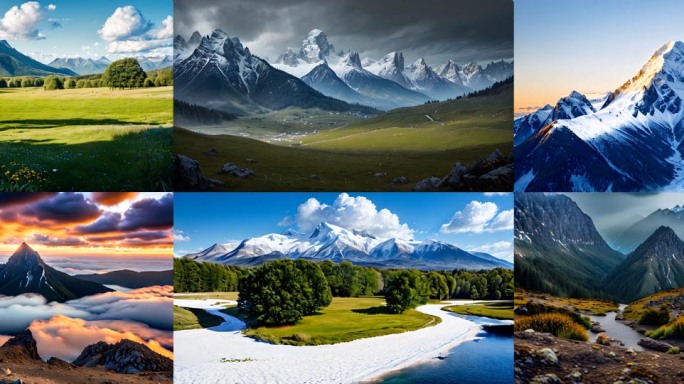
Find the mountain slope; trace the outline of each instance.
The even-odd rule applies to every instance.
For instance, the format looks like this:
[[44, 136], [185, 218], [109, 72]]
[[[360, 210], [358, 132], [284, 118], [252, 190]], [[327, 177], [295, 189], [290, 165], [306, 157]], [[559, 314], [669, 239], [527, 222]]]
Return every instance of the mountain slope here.
[[325, 95], [337, 99], [350, 103], [359, 104], [375, 107], [382, 107], [383, 101], [370, 98], [362, 95], [352, 89], [343, 81], [337, 75], [324, 61], [300, 79], [306, 84]]
[[582, 297], [604, 297], [601, 282], [623, 259], [624, 255], [610, 248], [596, 229], [591, 218], [587, 215], [567, 196], [558, 194], [554, 195], [529, 193], [515, 195], [515, 270], [516, 286], [525, 289], [551, 293], [559, 296]]
[[133, 289], [159, 285], [173, 285], [173, 270], [163, 271], [149, 271], [139, 272], [128, 270], [120, 270], [101, 274], [78, 275], [78, 279], [94, 282], [105, 285], [116, 285]]
[[55, 301], [62, 302], [86, 296], [113, 291], [100, 284], [79, 279], [56, 270], [45, 263], [36, 252], [25, 243], [22, 243], [5, 265], [0, 266], [0, 294], [14, 296], [26, 293], [39, 293], [49, 301]]
[[414, 85], [413, 89], [423, 93], [437, 100], [443, 100], [463, 95], [473, 90], [465, 86], [460, 86], [437, 74], [426, 62], [424, 58], [420, 58], [409, 66], [408, 71], [408, 76]]
[[659, 209], [634, 224], [620, 235], [614, 242], [615, 247], [624, 252], [628, 253], [633, 251], [661, 226], [665, 226], [671, 228], [680, 238], [684, 238], [684, 211], [678, 206], [671, 209]]
[[43, 64], [21, 53], [15, 49], [5, 40], [0, 40], [0, 76], [40, 76], [57, 75], [74, 76], [77, 74], [69, 69], [61, 68], [55, 68], [51, 66]]
[[191, 103], [238, 114], [243, 114], [290, 107], [313, 108], [335, 111], [346, 111], [358, 108], [341, 101], [328, 97], [313, 89], [297, 78], [272, 67], [265, 61], [251, 54], [248, 48], [243, 47], [238, 38], [231, 38], [224, 32], [217, 29], [209, 36], [202, 37], [199, 47], [187, 58], [178, 63], [174, 69], [175, 98]]
[[[681, 154], [684, 149], [684, 108], [682, 100], [684, 96], [684, 42], [669, 42], [659, 49], [636, 76], [614, 91], [597, 112], [566, 120], [560, 120], [546, 126], [516, 146], [516, 191], [636, 191], [681, 190], [684, 186], [684, 161]], [[559, 146], [565, 150], [558, 151]]]
[[661, 291], [684, 286], [684, 243], [670, 227], [661, 226], [645, 241], [621, 263], [616, 267], [611, 275], [606, 278], [605, 283], [606, 290], [624, 302], [630, 302]]
[[327, 223], [321, 223], [310, 233], [304, 235], [290, 230], [284, 234], [271, 234], [259, 237], [246, 239], [229, 251], [223, 246], [215, 245], [206, 250], [196, 254], [189, 254], [184, 256], [199, 261], [206, 261], [230, 265], [253, 266], [279, 258], [304, 259], [320, 261], [329, 260], [336, 262], [347, 260], [355, 264], [388, 268], [449, 269], [461, 268], [472, 269], [488, 269], [497, 267], [512, 268], [512, 264], [489, 255], [478, 255], [464, 251], [452, 245], [434, 241], [423, 242], [411, 241], [393, 238], [378, 238], [364, 231], [351, 230]]
[[68, 69], [80, 75], [96, 74], [103, 73], [111, 62], [106, 57], [102, 57], [96, 60], [78, 57], [79, 58], [58, 58], [49, 63], [50, 66], [57, 68], [63, 68]]

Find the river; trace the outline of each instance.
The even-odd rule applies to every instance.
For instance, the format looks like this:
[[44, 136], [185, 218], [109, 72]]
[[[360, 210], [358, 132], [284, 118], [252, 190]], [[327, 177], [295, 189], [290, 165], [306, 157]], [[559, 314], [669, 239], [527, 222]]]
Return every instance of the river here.
[[[611, 312], [604, 316], [589, 316], [590, 320], [600, 323], [602, 328], [605, 329], [607, 335], [612, 338], [623, 342], [625, 346], [633, 349], [642, 351], [645, 349], [638, 345], [639, 339], [645, 337], [620, 321], [615, 320], [616, 313]], [[590, 340], [593, 342], [597, 339], [597, 335], [589, 331]], [[625, 304], [620, 304], [619, 307], [621, 313], [627, 305]]]

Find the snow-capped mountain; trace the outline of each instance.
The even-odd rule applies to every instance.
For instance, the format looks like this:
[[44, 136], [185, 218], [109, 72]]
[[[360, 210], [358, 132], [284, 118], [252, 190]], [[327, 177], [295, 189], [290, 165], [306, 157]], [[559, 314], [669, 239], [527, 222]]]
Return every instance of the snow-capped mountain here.
[[159, 58], [154, 58], [152, 59], [148, 57], [144, 56], [137, 56], [136, 58], [140, 65], [143, 70], [147, 71], [164, 68], [168, 67], [172, 65], [172, 61], [170, 57], [166, 56]]
[[301, 79], [309, 86], [327, 96], [335, 98], [350, 103], [365, 105], [373, 107], [380, 108], [385, 104], [382, 100], [378, 100], [362, 95], [351, 88], [341, 79], [337, 75], [328, 65], [326, 62], [322, 62]]
[[73, 76], [77, 74], [69, 69], [53, 67], [42, 63], [16, 50], [5, 40], [0, 40], [0, 76], [37, 76], [60, 75]]
[[379, 238], [364, 231], [346, 229], [329, 223], [321, 223], [310, 233], [301, 233], [291, 230], [283, 234], [269, 234], [264, 236], [246, 239], [233, 249], [228, 251], [220, 245], [215, 245], [199, 253], [184, 256], [199, 261], [206, 261], [230, 265], [254, 266], [278, 258], [304, 259], [321, 261], [328, 260], [339, 262], [346, 260], [359, 265], [405, 268], [436, 269], [453, 269], [457, 268], [476, 269], [488, 269], [497, 267], [512, 268], [512, 264], [489, 255], [479, 255], [467, 252], [452, 245], [435, 241], [422, 242], [392, 238]]
[[41, 295], [49, 301], [55, 301], [62, 302], [99, 293], [111, 292], [111, 289], [97, 283], [79, 279], [56, 270], [45, 263], [41, 258], [38, 253], [25, 243], [22, 243], [5, 264], [0, 264], [0, 295], [15, 296], [26, 293], [36, 293]]
[[459, 96], [473, 90], [465, 86], [460, 86], [437, 74], [426, 62], [422, 57], [409, 66], [408, 71], [408, 76], [415, 87], [415, 89], [428, 95], [437, 100], [442, 100]]
[[404, 72], [405, 66], [403, 53], [394, 51], [388, 54], [378, 61], [374, 61], [370, 59], [365, 59], [361, 61], [362, 67], [374, 74], [386, 79], [391, 80], [404, 87], [410, 89], [415, 86], [410, 79]]
[[554, 107], [547, 105], [540, 109], [530, 114], [515, 120], [514, 126], [515, 144], [523, 142], [528, 138], [544, 127], [555, 121], [563, 119], [571, 119], [596, 112], [593, 104], [583, 95], [576, 91], [574, 91], [568, 96], [560, 99]]
[[684, 108], [681, 103], [684, 96], [684, 42], [669, 42], [655, 52], [638, 74], [613, 92], [599, 111], [572, 119], [560, 120], [544, 128], [516, 146], [516, 191], [635, 191], [680, 190], [684, 187], [684, 161], [682, 155], [684, 136]]
[[327, 37], [324, 32], [318, 29], [311, 30], [303, 41], [301, 47], [297, 50], [291, 47], [287, 48], [286, 52], [276, 59], [275, 64], [284, 64], [288, 66], [296, 67], [300, 65], [313, 64], [317, 64], [333, 54], [335, 51], [334, 46], [328, 42]]
[[185, 59], [190, 56], [193, 52], [199, 45], [201, 41], [201, 36], [197, 30], [191, 36], [189, 40], [186, 41], [184, 37], [178, 34], [174, 39], [174, 51], [173, 62], [179, 62]]
[[627, 253], [633, 251], [661, 226], [666, 226], [672, 229], [680, 238], [684, 238], [684, 208], [679, 205], [669, 209], [658, 209], [650, 214], [646, 217], [639, 220], [621, 233], [614, 241], [614, 247], [623, 252]]
[[468, 88], [472, 90], [480, 90], [490, 87], [495, 83], [505, 80], [513, 76], [513, 63], [502, 60], [487, 64], [484, 68], [480, 65], [473, 62], [460, 66], [452, 60], [446, 60], [448, 61], [434, 69], [435, 73], [440, 76], [459, 86]]
[[48, 64], [49, 65], [56, 68], [66, 68], [80, 75], [96, 74], [103, 73], [106, 68], [111, 64], [111, 61], [105, 57], [101, 57], [98, 59], [93, 59], [77, 57], [78, 58], [59, 58], [55, 59]]
[[281, 109], [291, 106], [306, 108], [320, 108], [325, 110], [346, 111], [356, 108], [342, 101], [328, 97], [313, 89], [297, 78], [273, 67], [264, 60], [251, 54], [248, 48], [243, 46], [237, 37], [232, 38], [218, 28], [211, 35], [202, 37], [199, 45], [191, 55], [176, 64], [174, 69], [175, 85], [175, 98], [184, 101], [233, 113], [241, 114], [276, 109]]

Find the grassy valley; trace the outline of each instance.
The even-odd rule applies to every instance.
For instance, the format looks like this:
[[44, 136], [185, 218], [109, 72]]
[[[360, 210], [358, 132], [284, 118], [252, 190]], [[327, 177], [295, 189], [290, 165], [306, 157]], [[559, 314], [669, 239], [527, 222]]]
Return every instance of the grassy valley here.
[[[250, 136], [271, 135], [269, 142], [232, 135], [210, 135], [193, 131], [216, 133], [220, 128], [197, 128], [191, 131], [176, 127], [174, 145], [174, 151], [199, 161], [205, 176], [224, 182], [216, 190], [277, 190], [281, 191], [298, 190], [310, 191], [327, 190], [408, 191], [417, 182], [431, 176], [441, 177], [448, 173], [455, 162], [470, 164], [485, 157], [497, 148], [506, 153], [512, 148], [512, 134], [510, 124], [510, 106], [512, 102], [512, 87], [508, 85], [495, 95], [467, 98], [394, 110], [372, 118], [358, 118], [350, 123], [350, 116], [330, 115], [318, 118], [319, 123], [309, 125], [302, 111], [288, 110], [264, 116], [256, 115], [227, 123], [230, 128], [240, 124], [242, 133], [249, 130]], [[219, 173], [224, 163], [231, 163], [254, 170], [256, 175], [245, 179]], [[308, 135], [278, 138], [274, 135], [284, 132], [298, 135], [305, 131]], [[409, 184], [393, 184], [393, 179], [400, 176], [408, 178]], [[273, 116], [289, 121], [275, 124]], [[206, 154], [211, 148], [219, 153], [215, 156]]]
[[4, 106], [0, 122], [0, 190], [11, 191], [47, 190], [52, 191], [85, 190], [170, 190], [170, 152], [172, 116], [172, 86], [119, 91], [106, 88], [86, 88], [46, 91], [41, 88], [22, 88], [0, 89], [0, 102]]

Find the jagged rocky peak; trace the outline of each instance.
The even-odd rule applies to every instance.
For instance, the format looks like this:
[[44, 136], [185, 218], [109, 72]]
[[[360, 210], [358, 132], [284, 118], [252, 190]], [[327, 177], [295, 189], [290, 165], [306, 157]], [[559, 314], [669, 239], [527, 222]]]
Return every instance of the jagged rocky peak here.
[[124, 339], [114, 344], [108, 344], [103, 341], [87, 346], [73, 363], [74, 365], [84, 367], [94, 367], [103, 366], [108, 370], [112, 370], [118, 373], [129, 374], [135, 374], [141, 372], [150, 372], [173, 371], [173, 362], [172, 360], [153, 351], [145, 345], [129, 340]]
[[285, 53], [281, 55], [276, 59], [275, 63], [279, 64], [283, 64], [296, 67], [299, 63], [299, 54], [293, 49], [294, 48], [288, 47]]
[[358, 52], [354, 50], [350, 50], [345, 56], [342, 61], [344, 65], [350, 66], [356, 68], [362, 68], [362, 66]]
[[37, 348], [37, 344], [30, 330], [27, 329], [22, 332], [9, 339], [6, 343], [0, 346], [0, 352], [11, 353], [13, 358], [28, 358], [32, 360], [41, 360]]
[[202, 38], [201, 34], [197, 31], [194, 31], [190, 38], [189, 37], [188, 43], [191, 45], [195, 45], [199, 44]]
[[334, 46], [328, 42], [327, 37], [324, 32], [319, 29], [313, 29], [308, 33], [307, 37], [303, 40], [300, 52], [300, 58], [309, 63], [314, 63], [324, 59], [331, 54], [335, 52]]
[[400, 70], [403, 70], [405, 66], [403, 53], [395, 51], [390, 53], [383, 57], [382, 61], [385, 63], [391, 64], [395, 67]]

